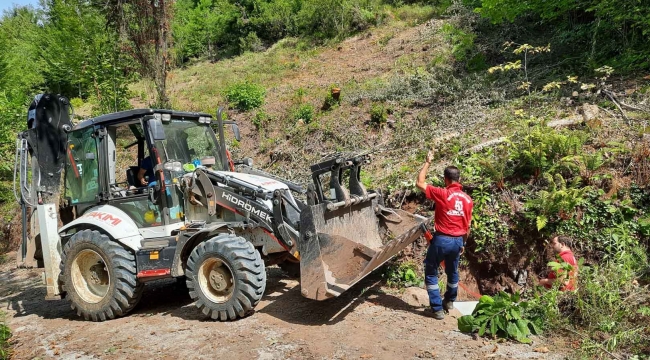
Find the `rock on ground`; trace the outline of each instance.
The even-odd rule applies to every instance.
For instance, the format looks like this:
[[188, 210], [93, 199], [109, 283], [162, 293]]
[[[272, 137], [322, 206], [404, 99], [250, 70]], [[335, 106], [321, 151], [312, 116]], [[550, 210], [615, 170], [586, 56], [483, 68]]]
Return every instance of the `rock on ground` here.
[[584, 105], [583, 103], [582, 113], [584, 121], [587, 122], [592, 120], [598, 117], [600, 111], [598, 106], [593, 104], [589, 104], [585, 103]]
[[426, 290], [418, 287], [408, 287], [404, 292], [402, 296], [402, 300], [411, 306], [418, 307], [425, 307], [429, 305], [429, 301], [428, 294]]

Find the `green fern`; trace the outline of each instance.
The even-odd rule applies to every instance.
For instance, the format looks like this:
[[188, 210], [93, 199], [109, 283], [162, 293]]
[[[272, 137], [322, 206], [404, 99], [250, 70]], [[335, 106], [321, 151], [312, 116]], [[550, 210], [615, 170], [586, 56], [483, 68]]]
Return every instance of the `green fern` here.
[[554, 172], [561, 171], [571, 173], [579, 170], [579, 166], [574, 164], [576, 157], [581, 154], [583, 146], [586, 140], [585, 134], [577, 132], [562, 133], [546, 126], [542, 122], [530, 129], [526, 129], [524, 134], [520, 134], [516, 137], [522, 139], [513, 143], [514, 147], [513, 158], [516, 162], [516, 167], [518, 171], [532, 176], [536, 178], [545, 172], [550, 171]]
[[535, 214], [536, 225], [538, 230], [542, 230], [553, 219], [561, 218], [565, 220], [574, 216], [577, 208], [586, 201], [585, 196], [590, 187], [580, 187], [581, 178], [576, 177], [568, 184], [561, 174], [552, 175], [548, 173], [544, 173], [543, 178], [548, 184], [547, 188], [538, 192], [537, 197], [529, 200], [526, 204], [527, 208]]

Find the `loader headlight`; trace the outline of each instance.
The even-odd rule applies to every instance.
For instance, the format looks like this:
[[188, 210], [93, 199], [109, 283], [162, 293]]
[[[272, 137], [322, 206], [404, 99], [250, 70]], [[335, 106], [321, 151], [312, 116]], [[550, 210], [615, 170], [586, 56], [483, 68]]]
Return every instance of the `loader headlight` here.
[[199, 117], [199, 123], [205, 124], [209, 124], [211, 122], [211, 118], [210, 117], [206, 117], [202, 116], [203, 117]]
[[183, 168], [181, 162], [165, 162], [163, 166], [164, 170], [172, 172], [179, 172], [183, 171]]
[[163, 122], [167, 122], [171, 121], [171, 114], [162, 114], [162, 118], [161, 116]]

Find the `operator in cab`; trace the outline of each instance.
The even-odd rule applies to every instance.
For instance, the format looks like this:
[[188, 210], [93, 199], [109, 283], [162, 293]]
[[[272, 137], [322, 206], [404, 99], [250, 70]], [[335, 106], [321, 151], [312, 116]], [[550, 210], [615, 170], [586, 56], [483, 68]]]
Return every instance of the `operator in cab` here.
[[155, 177], [153, 169], [153, 164], [150, 156], [148, 156], [142, 160], [139, 166], [138, 172], [136, 176], [136, 185], [147, 186], [150, 181], [154, 181]]
[[[416, 186], [425, 193], [427, 199], [435, 201], [435, 214], [434, 218], [435, 234], [429, 245], [424, 263], [425, 269], [425, 281], [430, 303], [430, 309], [424, 310], [426, 315], [438, 320], [444, 319], [445, 313], [452, 309], [457, 296], [459, 280], [458, 268], [460, 256], [464, 251], [465, 244], [470, 232], [473, 204], [472, 198], [462, 191], [459, 169], [453, 166], [446, 167], [444, 171], [444, 178], [445, 188], [435, 187], [426, 183], [426, 176], [433, 158], [433, 152], [429, 151], [424, 164], [418, 175]], [[445, 264], [445, 271], [447, 275], [447, 284], [444, 299], [441, 299], [438, 281], [438, 268], [443, 260]]]

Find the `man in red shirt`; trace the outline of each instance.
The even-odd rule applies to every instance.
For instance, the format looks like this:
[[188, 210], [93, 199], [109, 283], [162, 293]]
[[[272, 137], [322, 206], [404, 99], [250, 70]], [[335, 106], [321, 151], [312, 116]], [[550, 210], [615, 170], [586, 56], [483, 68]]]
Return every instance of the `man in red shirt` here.
[[[569, 264], [572, 268], [567, 277], [565, 274], [562, 278], [566, 279], [560, 287], [561, 291], [567, 290], [572, 291], [576, 289], [576, 278], [578, 270], [578, 264], [570, 248], [572, 244], [571, 238], [564, 236], [554, 236], [549, 244], [555, 253], [565, 262]], [[546, 279], [540, 279], [539, 284], [549, 289], [552, 288], [559, 275], [563, 275], [563, 270], [559, 270], [557, 275], [555, 271], [550, 271]]]
[[[425, 282], [430, 301], [431, 311], [426, 313], [439, 320], [444, 319], [444, 312], [453, 309], [453, 302], [456, 300], [459, 280], [458, 267], [460, 255], [464, 252], [465, 243], [470, 232], [470, 224], [472, 216], [473, 200], [461, 189], [459, 168], [452, 166], [445, 168], [444, 175], [445, 188], [434, 187], [425, 182], [427, 173], [432, 160], [433, 153], [429, 151], [425, 163], [418, 176], [416, 186], [425, 193], [426, 197], [435, 202], [435, 211], [434, 222], [436, 231], [433, 239], [429, 245], [425, 261]], [[445, 271], [447, 275], [447, 285], [443, 300], [441, 300], [438, 282], [438, 267], [442, 261], [445, 261]]]

